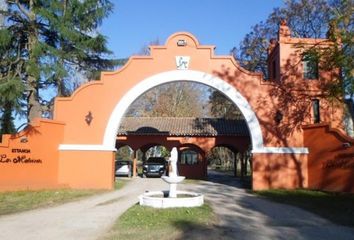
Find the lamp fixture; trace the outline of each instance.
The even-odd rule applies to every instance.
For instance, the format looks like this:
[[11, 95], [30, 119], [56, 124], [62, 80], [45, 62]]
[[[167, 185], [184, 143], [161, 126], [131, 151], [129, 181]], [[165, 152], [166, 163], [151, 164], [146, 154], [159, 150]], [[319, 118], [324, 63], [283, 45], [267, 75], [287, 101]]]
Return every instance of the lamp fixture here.
[[177, 41], [177, 46], [186, 46], [187, 44], [186, 40], [182, 39], [181, 39]]

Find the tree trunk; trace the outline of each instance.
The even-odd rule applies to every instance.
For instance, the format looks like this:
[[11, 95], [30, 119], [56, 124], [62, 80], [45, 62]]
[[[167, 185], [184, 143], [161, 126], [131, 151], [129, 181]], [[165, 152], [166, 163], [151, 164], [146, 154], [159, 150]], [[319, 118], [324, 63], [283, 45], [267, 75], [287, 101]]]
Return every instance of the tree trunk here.
[[237, 177], [237, 153], [234, 152], [233, 157], [234, 155], [234, 177]]
[[28, 101], [28, 110], [27, 114], [28, 122], [31, 122], [34, 118], [39, 117], [41, 117], [41, 106], [39, 102], [38, 95], [38, 90], [36, 86], [37, 84], [37, 82], [35, 78], [31, 76], [28, 77], [28, 82], [29, 84], [27, 88], [29, 92]]
[[36, 17], [32, 10], [33, 8], [33, 1], [30, 1], [29, 7], [28, 16], [30, 20], [30, 24], [28, 40], [29, 62], [27, 66], [28, 81], [27, 85], [28, 97], [27, 99], [28, 103], [28, 109], [27, 114], [28, 122], [30, 122], [37, 117], [41, 117], [41, 105], [39, 101], [38, 80], [36, 76], [40, 74], [36, 74], [33, 68], [39, 67], [38, 60], [38, 56], [34, 56], [33, 52], [35, 48], [38, 43], [38, 30], [36, 26]]

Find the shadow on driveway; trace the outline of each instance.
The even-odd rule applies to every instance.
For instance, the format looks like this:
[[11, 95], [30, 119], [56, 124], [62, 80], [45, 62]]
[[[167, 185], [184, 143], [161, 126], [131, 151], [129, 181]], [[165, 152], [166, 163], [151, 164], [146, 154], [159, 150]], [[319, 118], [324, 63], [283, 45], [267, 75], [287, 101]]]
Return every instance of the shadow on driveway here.
[[[286, 240], [299, 239], [324, 240], [341, 239], [345, 240], [354, 239], [354, 229], [352, 228], [336, 225], [316, 215], [306, 211], [289, 205], [281, 204], [269, 201], [249, 193], [243, 188], [239, 180], [231, 176], [221, 174], [217, 172], [211, 172], [207, 181], [201, 181], [196, 184], [182, 184], [181, 189], [195, 191], [204, 194], [206, 201], [210, 203], [217, 216], [217, 222], [209, 228], [193, 225], [193, 223], [189, 223], [190, 227], [197, 231], [191, 231], [186, 223], [176, 223], [177, 226], [181, 226], [184, 233], [181, 239], [245, 239], [249, 240], [272, 239], [282, 239]], [[205, 233], [199, 236], [198, 232]]]

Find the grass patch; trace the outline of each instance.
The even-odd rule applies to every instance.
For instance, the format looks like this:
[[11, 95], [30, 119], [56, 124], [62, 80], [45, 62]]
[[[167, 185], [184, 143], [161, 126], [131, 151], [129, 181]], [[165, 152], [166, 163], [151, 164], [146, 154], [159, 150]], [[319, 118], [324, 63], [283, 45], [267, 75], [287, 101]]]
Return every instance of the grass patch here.
[[203, 235], [202, 230], [210, 228], [215, 218], [210, 205], [204, 204], [203, 206], [194, 208], [181, 208], [157, 209], [136, 205], [127, 210], [116, 222], [111, 230], [103, 239], [122, 239], [127, 240], [132, 239], [136, 240], [143, 239], [175, 239], [181, 237], [181, 234], [186, 234], [186, 232], [199, 228], [199, 229]]
[[183, 180], [182, 184], [198, 184], [203, 180], [197, 179], [187, 179]]
[[115, 190], [119, 190], [119, 189], [123, 188], [128, 180], [118, 179], [116, 179], [114, 184], [114, 188]]
[[103, 192], [103, 190], [84, 190], [62, 189], [58, 189], [54, 190], [49, 190], [27, 191], [1, 192], [0, 195], [0, 215], [9, 214], [42, 207], [52, 206], [71, 201]]
[[319, 191], [303, 190], [267, 190], [265, 191], [258, 191], [254, 193], [258, 195], [277, 202], [293, 205], [314, 213], [331, 221], [337, 224], [354, 227], [354, 194], [336, 193], [331, 193]]

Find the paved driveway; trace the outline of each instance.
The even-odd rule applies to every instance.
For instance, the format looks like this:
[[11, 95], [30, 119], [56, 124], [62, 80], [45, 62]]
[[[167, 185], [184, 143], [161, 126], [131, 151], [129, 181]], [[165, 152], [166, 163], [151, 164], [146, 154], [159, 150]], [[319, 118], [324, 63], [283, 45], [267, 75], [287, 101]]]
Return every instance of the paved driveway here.
[[168, 189], [168, 185], [158, 178], [145, 180], [141, 178], [137, 178], [130, 181], [123, 189], [91, 197], [78, 201], [54, 207], [29, 211], [18, 214], [9, 215], [0, 217], [0, 240], [90, 240], [96, 239], [103, 234], [108, 231], [118, 216], [138, 201], [138, 196], [146, 190], [153, 190]]
[[[335, 225], [315, 215], [297, 208], [267, 201], [249, 194], [241, 188], [234, 178], [215, 173], [210, 176], [210, 181], [201, 181], [197, 184], [183, 184], [178, 188], [192, 190], [204, 193], [206, 198], [211, 204], [218, 216], [217, 222], [214, 226], [198, 229], [201, 226], [194, 226], [197, 231], [185, 231], [180, 239], [245, 239], [249, 240], [276, 239], [309, 239], [313, 240], [354, 239], [354, 229]], [[42, 239], [49, 240], [65, 239], [86, 240], [96, 239], [108, 231], [118, 216], [138, 201], [137, 196], [147, 190], [163, 190], [168, 189], [168, 185], [158, 178], [152, 179], [137, 178], [130, 181], [123, 189], [59, 206], [31, 211], [0, 217], [0, 239], [21, 240], [29, 239], [34, 240]]]
[[187, 237], [193, 237], [190, 239], [214, 239], [218, 238], [227, 239], [263, 240], [275, 239], [298, 240], [302, 239], [317, 240], [332, 240], [336, 239], [345, 240], [354, 240], [354, 229], [336, 225], [318, 216], [298, 208], [287, 205], [272, 202], [255, 196], [246, 192], [234, 178], [230, 176], [222, 175], [212, 171], [209, 175], [209, 181], [202, 181], [196, 185], [189, 184], [181, 186], [185, 189], [193, 190], [199, 192], [204, 193], [208, 202], [210, 202], [214, 210], [218, 216], [218, 221], [215, 227], [209, 229], [205, 229], [205, 233], [204, 237], [190, 236], [188, 232], [182, 239], [187, 239]]

